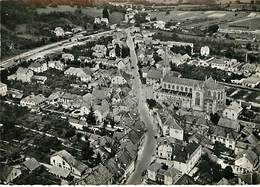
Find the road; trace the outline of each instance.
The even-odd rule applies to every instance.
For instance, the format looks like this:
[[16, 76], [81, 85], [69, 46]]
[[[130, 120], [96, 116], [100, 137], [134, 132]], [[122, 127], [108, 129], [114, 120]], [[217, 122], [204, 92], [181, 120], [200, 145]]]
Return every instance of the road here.
[[[40, 47], [36, 48], [26, 52], [13, 57], [6, 60], [0, 62], [1, 69], [0, 70], [6, 69], [16, 64], [18, 62], [14, 62], [17, 60], [23, 58], [27, 58], [29, 57], [33, 59], [44, 56], [44, 55], [59, 51], [61, 51], [65, 48], [70, 48], [77, 45], [82, 45], [86, 43], [86, 41], [76, 42], [71, 42], [70, 39], [69, 39], [50, 44]], [[91, 37], [100, 37], [100, 36], [114, 32], [114, 30], [110, 30], [108, 31], [102, 32], [90, 35], [88, 35], [81, 39], [83, 39], [83, 40], [88, 38]]]
[[135, 77], [133, 83], [133, 89], [135, 93], [138, 100], [138, 107], [141, 119], [145, 124], [147, 130], [145, 134], [144, 140], [141, 149], [141, 153], [137, 159], [134, 172], [131, 175], [128, 179], [126, 183], [127, 184], [141, 184], [143, 178], [142, 174], [147, 168], [150, 165], [154, 151], [156, 143], [155, 138], [155, 130], [156, 128], [152, 121], [147, 104], [146, 104], [144, 95], [142, 93], [142, 85], [139, 74], [138, 69], [137, 62], [138, 62], [135, 50], [135, 46], [129, 30], [125, 30], [127, 31], [127, 44], [130, 49], [130, 54], [131, 62], [134, 67], [133, 72], [133, 76]]

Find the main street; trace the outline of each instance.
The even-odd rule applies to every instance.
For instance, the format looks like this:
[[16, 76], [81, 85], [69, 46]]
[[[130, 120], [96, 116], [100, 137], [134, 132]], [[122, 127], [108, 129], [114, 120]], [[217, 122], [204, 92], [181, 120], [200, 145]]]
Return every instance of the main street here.
[[[74, 46], [80, 45], [84, 45], [86, 42], [87, 41], [73, 42], [69, 39], [50, 44], [33, 49], [26, 52], [10, 58], [0, 62], [0, 66], [1, 68], [0, 70], [6, 69], [10, 67], [15, 65], [17, 62], [15, 61], [23, 58], [27, 58], [29, 57], [33, 59], [44, 56], [44, 55], [56, 52], [61, 51], [65, 48], [70, 48]], [[81, 39], [83, 40], [86, 39], [86, 40], [90, 37], [94, 38], [95, 37], [100, 37], [100, 36], [114, 32], [114, 30], [110, 30], [108, 31], [102, 32], [90, 35], [85, 36]]]
[[142, 85], [139, 74], [138, 69], [138, 64], [137, 66], [138, 61], [135, 50], [135, 46], [131, 35], [129, 31], [130, 30], [126, 30], [127, 34], [127, 44], [130, 49], [130, 54], [131, 62], [134, 67], [133, 72], [133, 76], [135, 77], [133, 81], [133, 86], [132, 88], [134, 91], [138, 100], [138, 107], [141, 119], [145, 124], [147, 130], [145, 134], [144, 140], [141, 149], [141, 153], [137, 159], [134, 172], [131, 174], [126, 183], [129, 184], [141, 184], [143, 178], [142, 174], [147, 168], [150, 164], [152, 160], [152, 156], [154, 151], [156, 142], [155, 139], [155, 130], [156, 128], [152, 121], [146, 101], [144, 96], [142, 92]]

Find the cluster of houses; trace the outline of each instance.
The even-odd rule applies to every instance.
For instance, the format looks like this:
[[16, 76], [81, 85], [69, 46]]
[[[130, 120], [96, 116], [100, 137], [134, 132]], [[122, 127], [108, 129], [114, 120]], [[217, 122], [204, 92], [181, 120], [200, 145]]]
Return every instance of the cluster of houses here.
[[[243, 109], [240, 104], [235, 101], [225, 107], [217, 124], [216, 125], [211, 122], [206, 115], [200, 114], [195, 111], [191, 112], [184, 110], [179, 110], [177, 113], [165, 108], [161, 109], [153, 109], [153, 115], [154, 121], [159, 127], [159, 133], [157, 139], [156, 152], [155, 150], [154, 160], [147, 170], [147, 182], [152, 184], [156, 183], [163, 184], [175, 184], [184, 175], [190, 175], [192, 178], [193, 173], [201, 159], [202, 154], [210, 154], [212, 157], [217, 142], [222, 144], [224, 148], [234, 153], [226, 157], [225, 152], [221, 152], [222, 157], [214, 156], [217, 158], [211, 158], [220, 164], [223, 169], [227, 166], [230, 166], [238, 180], [238, 184], [258, 184], [249, 177], [259, 177], [260, 161], [259, 163], [260, 154], [259, 150], [260, 146], [259, 137], [259, 124], [246, 122], [238, 119]], [[197, 184], [195, 180], [192, 184]]]

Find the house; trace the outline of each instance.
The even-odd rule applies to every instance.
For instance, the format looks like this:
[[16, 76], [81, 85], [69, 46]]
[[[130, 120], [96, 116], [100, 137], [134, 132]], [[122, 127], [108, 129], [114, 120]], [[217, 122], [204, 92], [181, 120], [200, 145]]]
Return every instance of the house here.
[[237, 120], [243, 109], [241, 105], [242, 104], [240, 104], [235, 101], [232, 102], [232, 103], [223, 110], [223, 117], [233, 120]]
[[216, 184], [219, 185], [230, 185], [229, 181], [225, 178], [224, 177]]
[[122, 177], [123, 179], [127, 179], [133, 172], [135, 168], [135, 158], [132, 158], [130, 153], [125, 149], [123, 149], [116, 153], [115, 158], [115, 160], [119, 167], [121, 169], [125, 172], [124, 173]]
[[22, 99], [23, 95], [23, 93], [19, 90], [14, 89], [10, 89], [9, 91], [8, 89], [7, 95], [13, 99], [18, 100], [16, 101], [20, 101]]
[[247, 173], [249, 172], [253, 172], [255, 168], [258, 164], [259, 162], [259, 158], [257, 154], [254, 151], [250, 150], [245, 150], [245, 151], [238, 153], [237, 158], [236, 156], [235, 162], [234, 173], [239, 174]]
[[239, 132], [240, 128], [240, 124], [239, 124], [238, 120], [233, 120], [225, 118], [220, 118], [217, 125], [225, 128], [231, 129], [232, 131]]
[[44, 72], [48, 70], [48, 67], [46, 62], [34, 62], [36, 63], [32, 63], [29, 67], [29, 69], [35, 72], [36, 73], [40, 73]]
[[0, 83], [0, 96], [4, 96], [7, 95], [7, 85], [1, 82]]
[[0, 184], [11, 184], [14, 180], [18, 178], [22, 175], [22, 171], [20, 167], [21, 166], [14, 166], [0, 165]]
[[45, 76], [38, 76], [34, 75], [32, 78], [32, 80], [40, 84], [45, 84], [46, 80], [47, 82], [47, 77]]
[[28, 172], [31, 172], [35, 170], [41, 166], [41, 164], [34, 158], [30, 158], [28, 159], [22, 163], [22, 167], [23, 166], [28, 170], [30, 171]]
[[259, 171], [255, 171], [257, 172], [253, 172], [242, 174], [238, 174], [238, 184], [241, 185], [259, 185], [260, 183], [260, 175]]
[[62, 55], [62, 59], [64, 59], [66, 61], [74, 61], [74, 55], [67, 53], [63, 53]]
[[87, 123], [84, 121], [72, 118], [70, 118], [69, 121], [68, 121], [71, 126], [79, 130], [83, 130], [83, 128], [87, 126]]
[[197, 163], [201, 157], [202, 153], [202, 146], [194, 142], [189, 142], [188, 144], [184, 145], [168, 138], [169, 139], [162, 139], [159, 143], [156, 150], [157, 163], [158, 162], [164, 163], [170, 167], [172, 166], [183, 173], [189, 173]]
[[38, 95], [31, 95], [24, 98], [20, 101], [21, 106], [25, 107], [32, 108], [38, 107], [48, 99], [44, 97], [44, 96], [40, 94]]
[[91, 71], [90, 69], [86, 67], [87, 68], [79, 68], [71, 67], [65, 71], [64, 74], [68, 76], [75, 76], [79, 78], [82, 82], [89, 82], [91, 79]]
[[211, 127], [208, 133], [208, 138], [215, 144], [217, 141], [225, 145], [225, 147], [229, 148], [230, 149], [235, 150], [236, 140], [239, 134], [231, 129], [219, 126], [213, 126], [215, 127]]
[[194, 179], [194, 178], [186, 174], [182, 175], [174, 184], [175, 185], [193, 185], [198, 184]]
[[64, 63], [63, 63], [60, 61], [49, 61], [48, 64], [48, 68], [56, 69], [62, 71], [63, 71], [65, 67]]
[[58, 37], [63, 37], [65, 34], [65, 30], [64, 32], [63, 28], [59, 27], [56, 27], [54, 31], [54, 32], [57, 38]]
[[214, 146], [214, 145], [209, 138], [208, 138], [204, 135], [198, 133], [194, 133], [193, 135], [188, 138], [189, 143], [190, 142], [194, 142], [201, 145], [203, 147], [213, 150]]
[[50, 163], [51, 165], [59, 167], [67, 170], [70, 171], [73, 176], [77, 178], [81, 177], [88, 168], [88, 166], [83, 163], [82, 162], [77, 160], [69, 153], [65, 150], [64, 150], [57, 152], [52, 155], [51, 155], [50, 159]]
[[96, 45], [91, 49], [95, 52], [93, 52], [93, 56], [97, 57], [98, 58], [102, 58], [106, 56], [107, 51], [107, 47], [104, 45]]
[[11, 80], [16, 80], [24, 82], [31, 82], [32, 76], [33, 78], [33, 71], [27, 68], [25, 68], [19, 67], [18, 70], [17, 70], [15, 75], [8, 76], [8, 80], [13, 79]]
[[227, 62], [229, 62], [225, 59], [215, 59], [217, 58], [213, 59], [210, 63], [212, 68], [216, 68], [221, 70], [225, 70], [226, 68]]
[[150, 69], [147, 74], [146, 80], [146, 84], [149, 85], [153, 86], [153, 89], [157, 89], [159, 88], [161, 83], [161, 79], [163, 78], [163, 73], [161, 71], [157, 70]]
[[182, 176], [181, 172], [173, 167], [168, 167], [167, 165], [160, 163], [154, 162], [148, 167], [147, 172], [148, 184], [150, 180], [151, 181], [159, 184], [172, 185]]
[[112, 184], [113, 180], [113, 174], [103, 165], [101, 164], [99, 165], [93, 169], [92, 170], [88, 175], [83, 177], [83, 178], [76, 182], [77, 185], [108, 185]]
[[111, 82], [113, 84], [119, 85], [123, 85], [127, 83], [126, 79], [124, 78], [120, 72], [117, 73], [117, 74], [112, 77]]
[[167, 115], [167, 117], [160, 116], [163, 119], [159, 120], [159, 123], [162, 129], [162, 134], [165, 136], [169, 136], [182, 141], [183, 140], [184, 132], [183, 128], [178, 124], [179, 122], [175, 121], [177, 120], [172, 117], [173, 116]]
[[260, 77], [256, 76], [257, 75], [253, 75], [251, 76], [246, 78], [242, 80], [242, 86], [245, 86], [249, 87], [254, 88], [258, 85], [260, 84]]

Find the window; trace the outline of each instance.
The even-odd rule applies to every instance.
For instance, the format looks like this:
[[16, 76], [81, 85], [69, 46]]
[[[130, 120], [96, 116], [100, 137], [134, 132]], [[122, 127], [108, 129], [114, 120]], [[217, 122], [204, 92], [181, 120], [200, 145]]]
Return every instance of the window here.
[[169, 83], [168, 85], [168, 89], [172, 88], [171, 87]]
[[185, 88], [185, 92], [188, 92], [188, 88], [186, 86]]
[[198, 91], [196, 94], [195, 101], [195, 105], [198, 106], [200, 105], [200, 93]]
[[181, 85], [181, 91], [183, 91], [183, 87]]
[[65, 165], [65, 163], [66, 162], [62, 161], [62, 164]]
[[166, 88], [166, 84], [164, 82], [164, 88]]
[[173, 91], [175, 88], [175, 86], [173, 84], [172, 87]]
[[179, 86], [176, 86], [176, 90], [179, 90]]
[[190, 92], [192, 92], [192, 88], [190, 88]]

